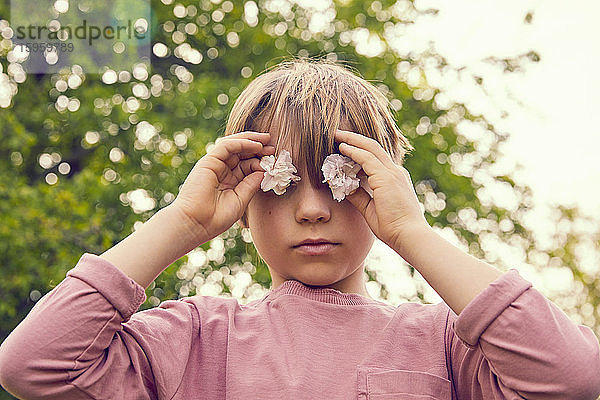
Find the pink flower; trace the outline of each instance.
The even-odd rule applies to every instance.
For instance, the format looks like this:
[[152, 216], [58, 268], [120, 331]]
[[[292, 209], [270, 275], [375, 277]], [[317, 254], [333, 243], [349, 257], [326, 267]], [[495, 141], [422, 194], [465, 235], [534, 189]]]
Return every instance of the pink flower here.
[[265, 192], [272, 189], [278, 195], [284, 194], [291, 181], [297, 181], [301, 179], [299, 176], [295, 175], [297, 171], [293, 165], [290, 153], [286, 150], [282, 150], [276, 161], [274, 155], [265, 156], [261, 157], [260, 166], [266, 170], [264, 173], [263, 179], [261, 182], [261, 189]]
[[339, 202], [343, 200], [345, 196], [353, 192], [359, 187], [361, 180], [357, 175], [361, 167], [350, 158], [339, 154], [330, 154], [325, 159], [322, 168], [324, 178], [323, 183], [328, 182], [330, 188], [333, 194], [333, 198]]

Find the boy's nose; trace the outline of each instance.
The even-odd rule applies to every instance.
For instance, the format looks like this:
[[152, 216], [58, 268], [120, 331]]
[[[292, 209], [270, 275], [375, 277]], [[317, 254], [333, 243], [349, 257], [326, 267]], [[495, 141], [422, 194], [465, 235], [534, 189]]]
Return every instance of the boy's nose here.
[[299, 223], [306, 222], [328, 222], [331, 216], [331, 203], [332, 195], [325, 190], [327, 188], [313, 188], [307, 177], [299, 182], [296, 191], [297, 196], [296, 219]]

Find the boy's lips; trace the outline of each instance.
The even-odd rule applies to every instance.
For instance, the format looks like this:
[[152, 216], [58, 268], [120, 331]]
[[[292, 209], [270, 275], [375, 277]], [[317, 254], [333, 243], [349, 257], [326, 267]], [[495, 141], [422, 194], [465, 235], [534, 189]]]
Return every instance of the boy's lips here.
[[305, 244], [298, 246], [294, 247], [295, 250], [305, 255], [312, 256], [316, 256], [325, 255], [333, 251], [338, 245], [333, 243], [316, 243], [312, 244]]
[[335, 245], [340, 243], [338, 243], [327, 239], [321, 238], [318, 238], [314, 239], [306, 239], [300, 242], [293, 246], [294, 248], [305, 245], [329, 244]]
[[316, 239], [306, 239], [292, 247], [299, 252], [305, 255], [313, 256], [324, 255], [330, 253], [334, 248], [340, 244], [323, 238]]

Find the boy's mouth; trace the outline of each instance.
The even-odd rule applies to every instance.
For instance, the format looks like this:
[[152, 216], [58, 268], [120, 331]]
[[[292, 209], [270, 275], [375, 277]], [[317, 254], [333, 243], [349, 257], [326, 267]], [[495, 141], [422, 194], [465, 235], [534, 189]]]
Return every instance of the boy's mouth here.
[[318, 238], [316, 239], [306, 239], [293, 246], [294, 248], [299, 247], [305, 245], [327, 245], [325, 244], [335, 245], [340, 244], [323, 238]]
[[340, 243], [335, 243], [322, 239], [315, 240], [306, 240], [295, 246], [292, 247], [301, 254], [307, 256], [324, 256], [332, 253], [337, 247]]

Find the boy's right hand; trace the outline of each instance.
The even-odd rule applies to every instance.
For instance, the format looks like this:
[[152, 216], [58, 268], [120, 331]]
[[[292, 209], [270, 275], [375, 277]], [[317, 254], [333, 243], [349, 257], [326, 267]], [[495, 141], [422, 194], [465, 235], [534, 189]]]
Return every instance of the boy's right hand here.
[[267, 146], [271, 134], [256, 132], [246, 131], [219, 138], [212, 149], [197, 162], [185, 180], [175, 200], [169, 207], [173, 208], [191, 223], [191, 234], [196, 246], [206, 242], [224, 232], [240, 219], [246, 209], [249, 202], [259, 188], [265, 171], [260, 165], [260, 160], [262, 156], [274, 154], [276, 149], [272, 146]]

